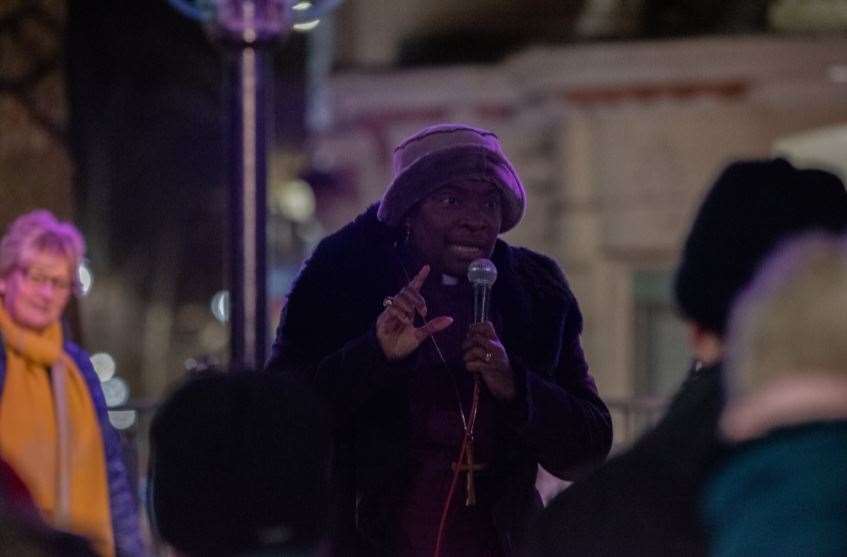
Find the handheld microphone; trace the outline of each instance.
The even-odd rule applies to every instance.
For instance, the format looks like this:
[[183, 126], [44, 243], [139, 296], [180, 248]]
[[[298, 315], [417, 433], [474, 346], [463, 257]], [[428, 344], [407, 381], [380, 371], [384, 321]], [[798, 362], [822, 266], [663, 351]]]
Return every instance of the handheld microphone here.
[[491, 292], [491, 288], [497, 277], [497, 268], [491, 260], [484, 258], [480, 258], [471, 262], [468, 268], [468, 279], [473, 287], [474, 293], [474, 323], [480, 323], [488, 320]]

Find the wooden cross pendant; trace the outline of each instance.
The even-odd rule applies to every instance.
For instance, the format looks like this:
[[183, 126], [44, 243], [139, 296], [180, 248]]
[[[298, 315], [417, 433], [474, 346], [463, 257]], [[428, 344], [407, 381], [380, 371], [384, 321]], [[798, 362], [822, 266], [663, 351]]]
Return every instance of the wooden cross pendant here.
[[474, 506], [476, 503], [476, 498], [474, 477], [474, 473], [485, 469], [487, 464], [477, 464], [474, 462], [473, 449], [473, 438], [469, 438], [467, 442], [464, 461], [460, 463], [452, 463], [451, 466], [454, 472], [466, 472], [466, 497], [465, 506]]

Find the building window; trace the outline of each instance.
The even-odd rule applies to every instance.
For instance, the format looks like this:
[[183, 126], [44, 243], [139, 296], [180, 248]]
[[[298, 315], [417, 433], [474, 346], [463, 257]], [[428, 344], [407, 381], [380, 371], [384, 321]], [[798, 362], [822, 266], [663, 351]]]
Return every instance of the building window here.
[[673, 394], [684, 379], [690, 365], [691, 357], [688, 347], [687, 328], [676, 311], [672, 300], [671, 289], [673, 273], [668, 270], [638, 270], [633, 275], [634, 315], [635, 322], [634, 333], [634, 392], [636, 397], [667, 398]]

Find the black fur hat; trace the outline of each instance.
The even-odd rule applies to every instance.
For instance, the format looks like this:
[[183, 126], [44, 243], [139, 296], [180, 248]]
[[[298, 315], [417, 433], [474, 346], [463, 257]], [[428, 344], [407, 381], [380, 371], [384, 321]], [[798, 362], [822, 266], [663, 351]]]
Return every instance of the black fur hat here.
[[735, 162], [722, 172], [702, 203], [687, 239], [675, 280], [675, 294], [677, 302], [685, 317], [722, 336], [725, 331], [729, 309], [736, 296], [751, 279], [765, 257], [777, 244], [795, 233], [818, 229], [839, 233], [847, 229], [847, 193], [841, 180], [831, 173], [813, 169], [798, 170], [784, 159]]

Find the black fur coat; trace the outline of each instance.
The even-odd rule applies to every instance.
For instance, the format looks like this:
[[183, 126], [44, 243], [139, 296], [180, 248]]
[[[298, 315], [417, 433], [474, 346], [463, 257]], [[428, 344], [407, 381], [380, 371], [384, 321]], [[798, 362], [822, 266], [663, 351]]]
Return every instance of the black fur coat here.
[[[268, 369], [293, 375], [312, 385], [332, 405], [336, 426], [335, 498], [332, 521], [332, 535], [337, 554], [391, 554], [392, 519], [396, 513], [382, 495], [401, 480], [407, 435], [408, 397], [402, 371], [384, 358], [373, 328], [385, 296], [395, 294], [405, 282], [400, 279], [397, 230], [378, 222], [374, 205], [350, 224], [322, 241], [301, 271], [282, 314]], [[497, 460], [492, 469], [498, 488], [493, 518], [507, 556], [515, 552], [532, 514], [540, 509], [540, 499], [533, 486], [538, 464], [560, 477], [569, 478], [604, 460], [612, 443], [611, 419], [588, 371], [579, 342], [582, 320], [576, 301], [555, 261], [527, 249], [515, 248], [498, 239], [492, 258], [499, 271], [491, 296], [502, 316], [503, 330], [497, 332], [505, 346], [515, 374], [518, 402], [501, 405], [499, 416], [503, 423]]]

